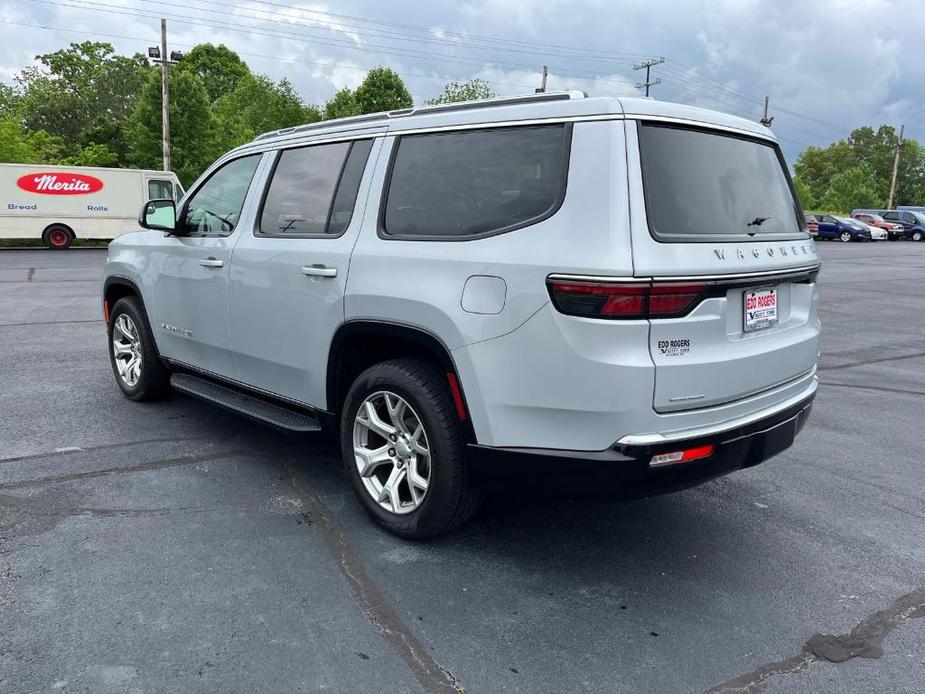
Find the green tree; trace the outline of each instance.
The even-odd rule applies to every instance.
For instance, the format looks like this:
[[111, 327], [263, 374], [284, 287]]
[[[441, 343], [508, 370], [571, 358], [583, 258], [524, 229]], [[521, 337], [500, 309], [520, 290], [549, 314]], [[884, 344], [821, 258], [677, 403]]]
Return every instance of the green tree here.
[[65, 155], [64, 141], [43, 131], [27, 133], [19, 122], [11, 120], [0, 121], [0, 161], [10, 163], [25, 163], [46, 164], [69, 163]]
[[840, 172], [831, 179], [825, 192], [821, 197], [819, 204], [823, 209], [846, 213], [855, 208], [878, 208], [881, 198], [876, 186], [872, 170], [867, 165], [856, 165]]
[[212, 109], [218, 123], [220, 149], [226, 150], [251, 140], [257, 135], [276, 129], [315, 122], [322, 118], [318, 107], [304, 105], [288, 80], [284, 79], [277, 83], [263, 75], [249, 75], [239, 81], [235, 89], [216, 100]]
[[364, 114], [408, 108], [413, 107], [413, 101], [399, 75], [389, 68], [375, 68], [369, 72], [364, 80], [355, 91], [355, 99], [358, 112]]
[[234, 91], [241, 81], [251, 76], [250, 70], [244, 61], [233, 51], [222, 44], [217, 46], [208, 43], [197, 45], [181, 59], [179, 67], [184, 70], [189, 70], [200, 78], [207, 92], [210, 103]]
[[[194, 181], [222, 151], [216, 136], [216, 120], [211, 110], [207, 93], [200, 78], [194, 72], [177, 70], [170, 73], [170, 115], [172, 168], [186, 187]], [[141, 91], [127, 131], [133, 146], [131, 153], [131, 164], [140, 168], [162, 168], [162, 151], [161, 85], [159, 75], [152, 75]]]
[[335, 93], [334, 97], [325, 103], [323, 111], [323, 118], [326, 120], [351, 116], [360, 114], [353, 91], [345, 87]]
[[119, 162], [118, 155], [114, 152], [105, 144], [98, 144], [94, 143], [81, 148], [74, 160], [75, 164], [81, 166], [106, 167], [117, 167]]
[[[875, 130], [867, 126], [855, 129], [848, 138], [836, 141], [825, 148], [809, 147], [801, 153], [794, 166], [796, 176], [806, 187], [812, 199], [821, 205], [836, 177], [857, 167], [863, 167], [869, 174], [869, 180], [863, 191], [866, 196], [872, 188], [877, 197], [871, 207], [883, 207], [887, 204], [898, 133], [891, 126], [882, 125]], [[925, 149], [914, 139], [906, 139], [901, 150], [894, 204], [914, 204], [925, 196]], [[861, 180], [858, 173], [839, 179], [836, 189], [844, 191], [848, 180]], [[837, 200], [839, 194], [833, 193], [827, 197], [829, 201]], [[861, 207], [860, 203], [851, 203], [849, 207]]]
[[[130, 57], [115, 55], [113, 47], [109, 43], [88, 42], [72, 43], [68, 48], [37, 56], [40, 65], [23, 69], [15, 79], [21, 91], [17, 107], [27, 131], [42, 131], [62, 139], [69, 153], [76, 153], [81, 147], [100, 141], [100, 132], [107, 138], [120, 132], [133, 112], [137, 95], [153, 70], [141, 54]], [[113, 148], [125, 153], [125, 146]]]
[[793, 178], [793, 183], [800, 201], [802, 208], [807, 212], [815, 210], [817, 206], [816, 200], [809, 185], [805, 183], [799, 176]]
[[496, 96], [487, 82], [479, 78], [475, 78], [465, 82], [452, 81], [445, 86], [443, 94], [437, 97], [431, 99], [426, 102], [429, 105], [490, 99]]
[[12, 86], [4, 84], [0, 84], [0, 121], [15, 120], [19, 118], [20, 93]]

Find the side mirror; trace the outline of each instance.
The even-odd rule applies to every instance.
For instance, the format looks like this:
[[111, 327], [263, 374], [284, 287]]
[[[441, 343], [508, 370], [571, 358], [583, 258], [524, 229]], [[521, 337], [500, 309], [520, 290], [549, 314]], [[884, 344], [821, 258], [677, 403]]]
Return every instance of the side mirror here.
[[176, 229], [176, 205], [174, 200], [170, 199], [156, 199], [148, 202], [144, 205], [139, 215], [138, 221], [141, 228], [166, 231], [170, 233], [174, 233]]

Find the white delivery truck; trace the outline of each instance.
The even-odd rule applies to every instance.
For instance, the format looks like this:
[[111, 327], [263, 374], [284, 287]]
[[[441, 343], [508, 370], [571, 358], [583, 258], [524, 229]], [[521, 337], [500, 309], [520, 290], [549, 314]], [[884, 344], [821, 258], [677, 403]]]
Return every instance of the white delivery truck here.
[[127, 169], [2, 163], [0, 167], [0, 239], [41, 239], [51, 249], [65, 249], [76, 239], [111, 239], [138, 228], [137, 219], [143, 204], [151, 199], [180, 198], [184, 191], [173, 172]]

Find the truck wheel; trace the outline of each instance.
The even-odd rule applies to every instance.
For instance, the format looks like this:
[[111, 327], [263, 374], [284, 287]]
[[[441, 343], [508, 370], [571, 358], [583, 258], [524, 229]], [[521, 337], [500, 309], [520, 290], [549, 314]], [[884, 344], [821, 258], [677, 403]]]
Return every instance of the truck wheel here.
[[148, 401], [157, 399], [165, 393], [169, 380], [169, 372], [163, 364], [158, 353], [145, 315], [136, 297], [124, 297], [116, 302], [110, 313], [110, 319], [107, 327], [111, 365], [117, 383], [125, 396], [133, 401]]
[[340, 433], [344, 466], [355, 492], [366, 510], [378, 524], [390, 532], [408, 539], [421, 539], [447, 532], [463, 524], [476, 513], [483, 499], [483, 494], [472, 485], [464, 457], [464, 445], [453, 402], [445, 377], [426, 363], [413, 359], [397, 359], [376, 364], [359, 375], [349, 391], [342, 411]]
[[65, 225], [57, 224], [48, 226], [43, 233], [43, 241], [48, 248], [54, 250], [63, 250], [68, 248], [71, 244], [74, 238], [74, 234], [72, 230]]
[[842, 242], [849, 242], [852, 240], [852, 236], [850, 232], [845, 231], [841, 233], [839, 237]]

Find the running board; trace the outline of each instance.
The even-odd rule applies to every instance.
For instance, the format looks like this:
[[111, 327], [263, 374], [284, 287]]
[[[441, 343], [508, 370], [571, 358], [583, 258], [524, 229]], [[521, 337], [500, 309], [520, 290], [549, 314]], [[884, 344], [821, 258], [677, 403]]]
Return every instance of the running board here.
[[226, 409], [258, 421], [282, 429], [294, 432], [304, 433], [321, 431], [321, 427], [317, 419], [311, 415], [276, 404], [234, 388], [192, 375], [183, 373], [174, 373], [170, 379], [170, 385], [179, 392], [213, 403]]

